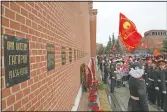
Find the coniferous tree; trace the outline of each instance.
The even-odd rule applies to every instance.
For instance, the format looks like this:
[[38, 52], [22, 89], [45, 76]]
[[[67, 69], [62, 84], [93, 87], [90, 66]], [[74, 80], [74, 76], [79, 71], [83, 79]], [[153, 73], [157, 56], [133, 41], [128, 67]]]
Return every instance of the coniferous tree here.
[[162, 52], [166, 52], [167, 54], [167, 40], [166, 38], [163, 42], [163, 45], [161, 49]]
[[105, 52], [107, 54], [111, 53], [110, 52], [110, 50], [112, 46], [111, 38], [109, 34], [109, 40], [106, 47]]

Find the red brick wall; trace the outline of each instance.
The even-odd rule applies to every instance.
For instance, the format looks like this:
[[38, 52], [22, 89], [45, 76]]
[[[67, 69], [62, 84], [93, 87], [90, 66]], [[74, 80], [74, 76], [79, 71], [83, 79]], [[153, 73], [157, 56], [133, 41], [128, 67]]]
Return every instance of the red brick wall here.
[[[5, 87], [5, 79], [4, 56], [3, 43], [2, 44], [2, 103], [2, 110], [42, 110], [46, 111], [57, 110], [71, 110], [74, 104], [74, 101], [80, 86], [80, 66], [82, 62], [88, 64], [90, 57], [90, 34], [89, 11], [87, 2], [35, 2], [2, 2], [2, 33], [15, 36], [24, 38], [29, 39], [30, 48], [30, 79], [28, 80], [8, 88]], [[55, 69], [47, 72], [46, 49], [46, 43], [54, 44], [56, 49], [55, 50]], [[74, 52], [72, 52], [73, 56], [73, 60], [71, 64], [69, 61], [69, 48], [83, 51], [87, 54], [85, 56], [74, 61]], [[66, 64], [62, 66], [61, 59], [61, 49], [63, 45], [66, 49]]]

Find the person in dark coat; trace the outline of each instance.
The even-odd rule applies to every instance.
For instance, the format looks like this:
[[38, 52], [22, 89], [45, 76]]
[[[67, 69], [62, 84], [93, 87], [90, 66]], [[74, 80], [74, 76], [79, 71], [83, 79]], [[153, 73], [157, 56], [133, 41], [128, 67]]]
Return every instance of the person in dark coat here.
[[108, 59], [106, 57], [104, 64], [104, 83], [107, 84], [108, 71]]
[[164, 72], [165, 70], [165, 83], [166, 93], [164, 90], [164, 111], [166, 112], [167, 110], [167, 63], [166, 61]]
[[144, 81], [142, 77], [142, 76], [144, 73], [144, 66], [140, 63], [137, 62], [135, 63], [130, 67], [133, 67], [129, 69], [131, 69], [129, 72], [129, 73], [131, 76], [129, 80], [129, 86], [130, 96], [128, 104], [128, 111], [149, 111], [147, 98], [146, 91], [146, 86]]
[[161, 60], [160, 62], [159, 60], [159, 65], [160, 69], [158, 74], [157, 72], [156, 82], [155, 80], [156, 84], [156, 86], [157, 90], [156, 88], [157, 92], [157, 100], [158, 110], [162, 111], [160, 110], [163, 109], [164, 109], [164, 99], [166, 92], [165, 76], [165, 63], [167, 63], [163, 60]]
[[110, 77], [111, 83], [110, 88], [110, 92], [113, 93], [114, 91], [115, 86], [116, 82], [116, 76], [114, 72], [116, 68], [115, 64], [111, 59], [112, 64], [111, 62], [110, 68], [111, 72], [110, 73]]
[[159, 73], [158, 62], [157, 63], [154, 59], [152, 62], [152, 70], [150, 75], [149, 73], [149, 81], [148, 85], [149, 91], [149, 98], [150, 104], [154, 104], [155, 106], [156, 102], [156, 96], [155, 98], [156, 94], [157, 90], [156, 92], [157, 88], [158, 87], [155, 87], [158, 74]]

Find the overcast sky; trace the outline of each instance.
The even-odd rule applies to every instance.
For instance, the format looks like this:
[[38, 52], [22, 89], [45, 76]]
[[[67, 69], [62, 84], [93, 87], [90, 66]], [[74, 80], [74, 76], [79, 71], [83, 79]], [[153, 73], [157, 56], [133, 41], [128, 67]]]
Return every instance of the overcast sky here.
[[94, 2], [93, 4], [93, 8], [96, 9], [98, 9], [97, 18], [97, 43], [101, 43], [105, 45], [107, 44], [109, 35], [113, 36], [112, 35], [114, 32], [115, 36], [117, 36], [119, 31], [119, 16], [120, 12], [122, 13], [128, 18], [135, 23], [136, 26], [139, 33], [143, 36], [144, 32], [150, 30], [154, 29], [158, 29], [167, 30], [167, 2]]

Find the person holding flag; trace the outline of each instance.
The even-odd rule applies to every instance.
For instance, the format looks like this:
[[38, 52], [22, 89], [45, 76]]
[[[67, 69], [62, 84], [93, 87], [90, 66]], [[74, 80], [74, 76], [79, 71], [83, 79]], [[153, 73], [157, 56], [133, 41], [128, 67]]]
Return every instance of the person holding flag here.
[[[146, 90], [146, 86], [144, 81], [142, 77], [142, 76], [144, 73], [144, 65], [143, 67], [142, 63], [136, 62], [134, 63], [132, 63], [131, 67], [130, 65], [130, 69], [129, 73], [131, 76], [129, 80], [129, 86], [130, 96], [128, 106], [128, 111], [149, 111], [147, 97]], [[124, 45], [128, 51], [132, 51], [136, 49], [142, 38], [142, 37], [138, 32], [134, 23], [130, 20], [124, 15], [121, 12], [120, 14], [119, 31], [119, 38]]]

